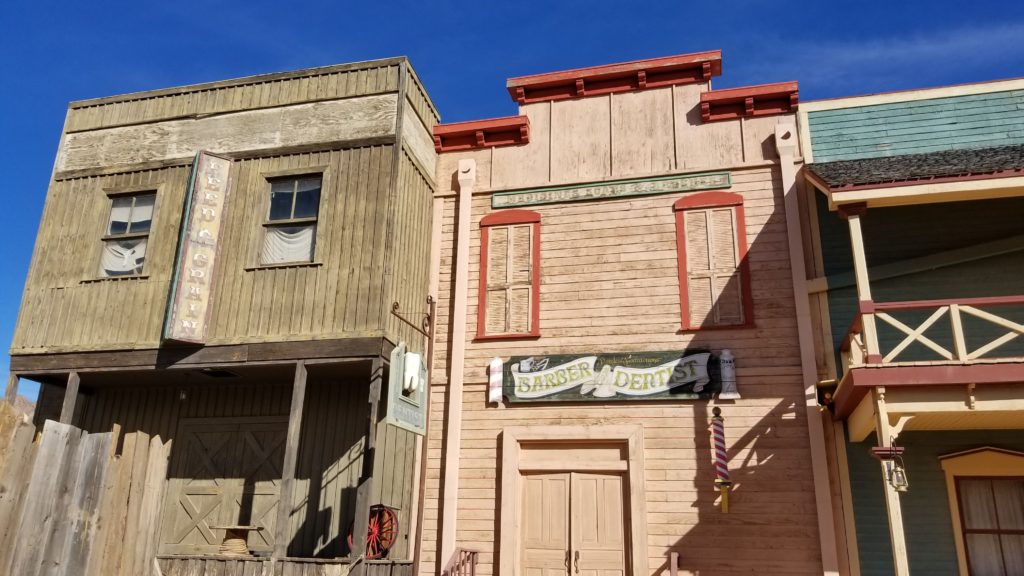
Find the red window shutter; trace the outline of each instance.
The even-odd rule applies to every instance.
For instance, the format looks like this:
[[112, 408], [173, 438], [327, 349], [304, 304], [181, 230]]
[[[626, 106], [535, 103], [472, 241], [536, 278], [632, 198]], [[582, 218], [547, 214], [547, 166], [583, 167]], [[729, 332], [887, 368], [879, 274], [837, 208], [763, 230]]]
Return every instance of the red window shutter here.
[[[480, 223], [483, 229], [482, 239], [486, 239], [485, 252], [481, 273], [481, 317], [478, 321], [478, 338], [497, 337], [538, 336], [537, 317], [538, 308], [537, 301], [539, 276], [538, 263], [539, 214], [527, 211], [508, 211], [491, 214]], [[488, 219], [492, 219], [493, 223], [488, 225]]]
[[736, 194], [713, 192], [686, 197], [676, 202], [680, 275], [681, 305], [683, 309], [683, 329], [729, 326], [750, 325], [750, 291], [744, 258], [746, 252], [745, 239], [742, 235], [742, 198]]

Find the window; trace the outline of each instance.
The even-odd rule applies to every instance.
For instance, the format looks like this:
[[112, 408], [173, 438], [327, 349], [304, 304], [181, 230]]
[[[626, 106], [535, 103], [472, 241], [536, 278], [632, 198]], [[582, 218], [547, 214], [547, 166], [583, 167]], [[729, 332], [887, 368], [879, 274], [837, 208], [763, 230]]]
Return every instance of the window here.
[[752, 325], [752, 304], [746, 243], [742, 195], [723, 192], [706, 192], [685, 197], [675, 202], [682, 330], [721, 327], [740, 327]]
[[142, 274], [144, 266], [149, 236], [154, 210], [156, 195], [155, 191], [129, 195], [112, 196], [110, 213], [105, 233], [102, 239], [103, 245], [99, 273], [101, 277], [116, 277]]
[[320, 175], [270, 179], [270, 205], [267, 220], [264, 224], [265, 233], [259, 263], [266, 265], [305, 262], [312, 262], [315, 246], [315, 240], [322, 179]]
[[478, 338], [539, 337], [540, 214], [525, 210], [508, 210], [491, 214], [481, 220], [481, 247], [480, 286], [478, 316]]
[[997, 478], [957, 477], [956, 482], [962, 527], [970, 576], [1007, 576], [1024, 573], [1024, 478]]

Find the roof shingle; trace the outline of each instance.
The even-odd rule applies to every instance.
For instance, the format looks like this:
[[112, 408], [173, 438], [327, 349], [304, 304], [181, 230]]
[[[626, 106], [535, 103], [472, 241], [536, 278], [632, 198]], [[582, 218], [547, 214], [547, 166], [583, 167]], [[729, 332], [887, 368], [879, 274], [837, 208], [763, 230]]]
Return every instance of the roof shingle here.
[[890, 183], [1003, 173], [1009, 171], [1024, 171], [1024, 145], [946, 151], [918, 154], [807, 164], [808, 169], [831, 189], [845, 187], [879, 185]]

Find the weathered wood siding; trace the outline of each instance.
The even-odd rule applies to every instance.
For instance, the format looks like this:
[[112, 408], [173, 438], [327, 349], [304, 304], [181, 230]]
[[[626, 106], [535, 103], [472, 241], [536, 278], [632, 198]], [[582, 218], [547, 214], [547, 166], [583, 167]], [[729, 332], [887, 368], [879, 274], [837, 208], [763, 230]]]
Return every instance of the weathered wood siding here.
[[286, 106], [304, 102], [357, 97], [397, 91], [399, 71], [404, 59], [390, 59], [265, 75], [103, 98], [72, 102], [69, 107], [67, 132], [77, 132], [182, 118], [191, 118], [254, 109]]
[[[590, 425], [640, 423], [644, 426], [646, 518], [633, 518], [647, 532], [651, 574], [666, 574], [669, 552], [681, 553], [680, 569], [696, 574], [782, 573], [821, 574], [813, 483], [807, 469], [810, 457], [782, 193], [770, 138], [777, 122], [792, 121], [792, 116], [701, 124], [697, 102], [703, 85], [523, 106], [531, 121], [531, 142], [525, 146], [441, 155], [437, 181], [444, 198], [436, 366], [432, 392], [422, 574], [431, 574], [449, 558], [438, 558], [448, 355], [453, 284], [453, 249], [456, 224], [452, 177], [460, 157], [477, 159], [477, 192], [472, 203], [465, 377], [456, 546], [481, 551], [478, 574], [495, 574], [500, 555], [517, 552], [499, 549], [500, 531], [515, 528], [503, 523], [499, 513], [505, 494], [500, 494], [502, 430], [510, 426]], [[755, 325], [751, 328], [681, 333], [675, 221], [672, 205], [683, 193], [528, 207], [541, 214], [540, 339], [475, 342], [481, 218], [490, 212], [490, 191], [550, 184], [719, 169], [732, 171], [732, 191], [744, 197]], [[716, 506], [709, 434], [710, 408], [705, 401], [591, 403], [495, 407], [486, 405], [487, 364], [495, 356], [683, 349], [687, 348], [731, 349], [736, 356], [742, 400], [723, 406], [733, 479], [738, 482], [726, 516]]]
[[[378, 336], [407, 341], [418, 350], [423, 340], [391, 316], [391, 303], [399, 300], [405, 312], [425, 311], [433, 176], [436, 159], [428, 132], [438, 116], [406, 60], [397, 59], [258, 77], [74, 103], [70, 109], [55, 179], [50, 186], [12, 347], [13, 354], [149, 348], [159, 347], [192, 157], [197, 149], [220, 151], [235, 158], [214, 285], [208, 344]], [[322, 172], [324, 177], [313, 263], [261, 268], [258, 259], [269, 195], [267, 178], [285, 172], [301, 174]], [[143, 278], [98, 279], [101, 244], [109, 212], [108, 190], [157, 190], [157, 201]]]
[[946, 97], [809, 112], [808, 117], [814, 162], [822, 162], [1007, 145], [1024, 144], [1024, 89], [1008, 91]]
[[[45, 205], [12, 345], [12, 352], [51, 351], [90, 348], [120, 349], [155, 346], [159, 339], [170, 285], [189, 170], [188, 166], [52, 182]], [[98, 280], [101, 244], [110, 209], [105, 189], [126, 187], [150, 188], [158, 191], [146, 260], [146, 277]]]
[[[311, 379], [306, 400], [296, 476], [289, 555], [337, 558], [347, 553], [347, 536], [355, 506], [355, 491], [362, 468], [368, 407], [366, 389], [357, 382]], [[291, 394], [291, 383], [263, 385], [201, 384], [193, 379], [174, 387], [117, 387], [92, 389], [79, 400], [81, 410], [76, 421], [86, 432], [110, 431], [115, 423], [120, 425], [122, 435], [140, 430], [167, 439], [176, 439], [182, 419], [208, 419], [288, 417]], [[378, 456], [381, 460], [404, 459], [406, 454], [390, 455], [390, 444]]]

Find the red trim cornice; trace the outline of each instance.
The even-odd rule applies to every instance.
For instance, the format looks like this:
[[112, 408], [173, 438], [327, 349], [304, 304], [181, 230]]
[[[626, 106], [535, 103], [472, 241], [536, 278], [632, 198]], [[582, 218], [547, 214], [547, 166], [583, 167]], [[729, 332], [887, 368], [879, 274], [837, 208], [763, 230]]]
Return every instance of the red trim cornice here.
[[507, 88], [512, 98], [520, 104], [578, 98], [613, 93], [627, 92], [681, 84], [689, 84], [708, 81], [711, 77], [721, 75], [721, 50], [702, 52], [584, 68], [512, 78], [507, 80]]
[[480, 220], [480, 227], [499, 225], [534, 223], [541, 221], [541, 215], [534, 211], [518, 209], [512, 209], [489, 213]]
[[700, 94], [700, 102], [702, 118], [705, 122], [734, 119], [742, 117], [750, 117], [790, 113], [795, 111], [798, 101], [798, 83], [794, 81], [710, 91]]
[[964, 385], [973, 383], [979, 385], [1005, 383], [1024, 383], [1024, 363], [1014, 362], [1001, 363], [960, 365], [899, 366], [883, 367], [863, 367], [851, 369], [844, 378], [834, 399], [835, 419], [839, 420], [847, 418], [871, 389], [877, 386], [893, 387], [916, 386]]
[[529, 143], [529, 119], [525, 116], [505, 117], [435, 125], [433, 129], [433, 137], [436, 152], [443, 152], [525, 144]]

